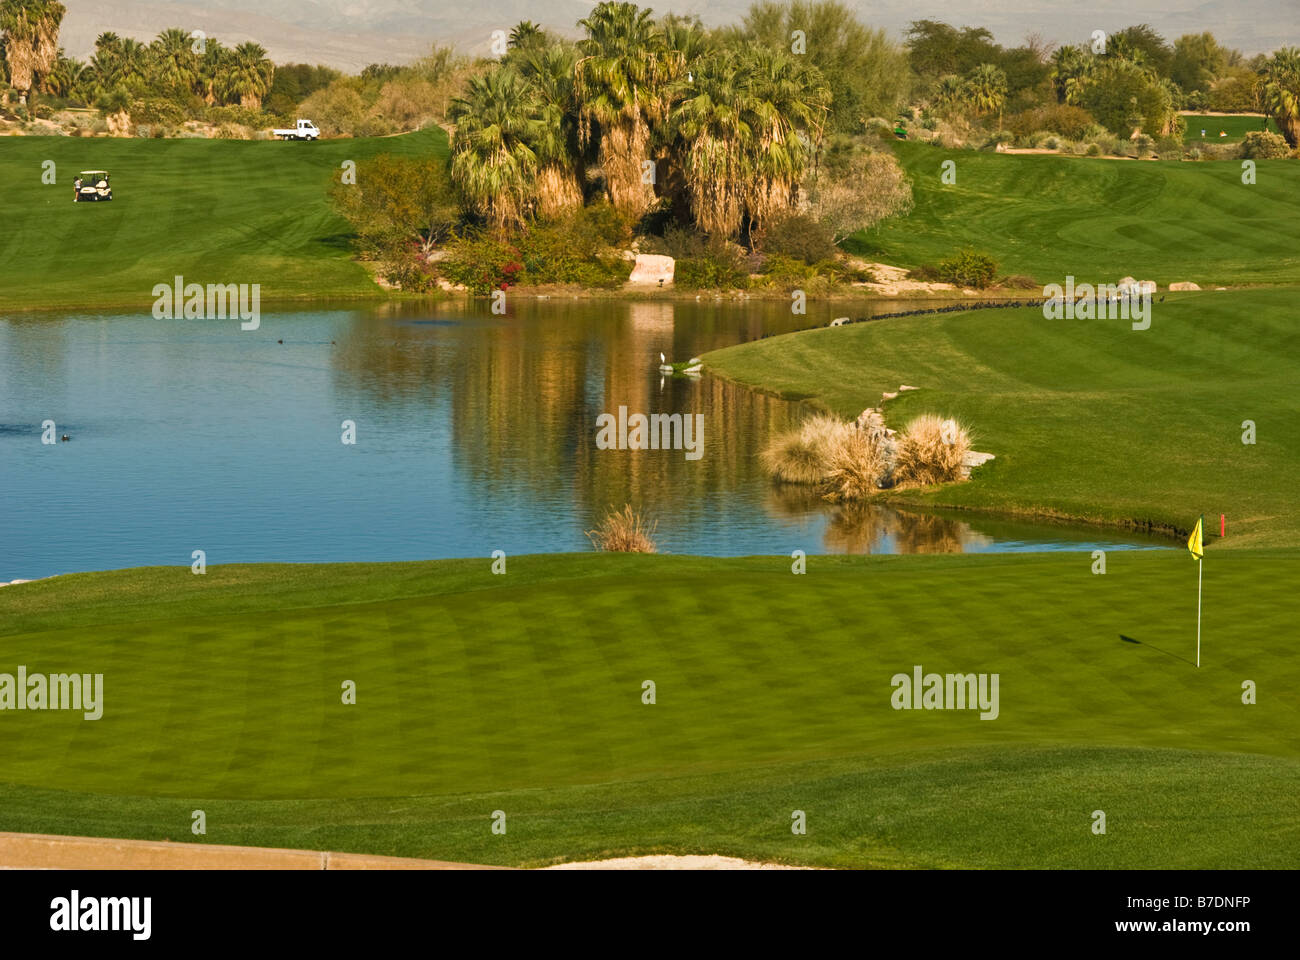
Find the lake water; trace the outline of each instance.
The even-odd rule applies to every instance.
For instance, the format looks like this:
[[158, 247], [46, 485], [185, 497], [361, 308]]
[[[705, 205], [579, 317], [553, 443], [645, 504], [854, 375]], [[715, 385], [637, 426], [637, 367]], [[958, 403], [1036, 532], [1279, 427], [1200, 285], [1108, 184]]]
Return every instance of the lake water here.
[[[712, 379], [660, 377], [659, 353], [679, 361], [718, 347], [828, 322], [837, 311], [865, 316], [867, 307], [811, 306], [809, 317], [794, 317], [783, 304], [641, 303], [516, 299], [508, 316], [492, 316], [486, 303], [349, 305], [264, 314], [258, 331], [240, 331], [238, 321], [155, 320], [148, 313], [0, 316], [0, 580], [145, 565], [189, 565], [192, 550], [205, 549], [208, 562], [389, 560], [591, 550], [585, 535], [609, 509], [631, 502], [656, 520], [661, 552], [730, 555], [848, 552], [910, 552], [1120, 548], [1169, 545], [1164, 541], [1105, 530], [866, 507], [844, 510], [772, 489], [756, 460], [769, 435], [800, 420], [800, 407]], [[623, 406], [630, 412], [703, 414], [704, 456], [691, 462], [681, 450], [599, 450], [595, 442], [597, 417]], [[44, 446], [40, 426], [47, 419], [71, 441]], [[345, 419], [356, 423], [356, 445], [341, 443]], [[886, 301], [875, 312], [900, 309]]]

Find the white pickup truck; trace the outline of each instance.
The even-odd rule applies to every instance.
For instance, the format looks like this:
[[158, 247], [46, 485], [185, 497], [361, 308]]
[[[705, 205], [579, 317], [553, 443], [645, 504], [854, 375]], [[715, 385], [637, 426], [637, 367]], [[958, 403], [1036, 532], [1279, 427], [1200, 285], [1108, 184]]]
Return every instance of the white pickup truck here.
[[298, 119], [295, 128], [287, 128], [275, 129], [271, 131], [273, 136], [282, 140], [317, 140], [320, 136], [320, 131], [311, 120]]

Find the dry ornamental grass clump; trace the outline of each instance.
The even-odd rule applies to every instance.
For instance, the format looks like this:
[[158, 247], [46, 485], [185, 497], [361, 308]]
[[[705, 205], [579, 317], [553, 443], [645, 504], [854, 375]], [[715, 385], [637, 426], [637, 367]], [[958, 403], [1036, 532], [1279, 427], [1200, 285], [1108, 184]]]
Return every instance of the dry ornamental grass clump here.
[[595, 529], [585, 533], [597, 550], [612, 552], [655, 553], [657, 548], [653, 537], [657, 528], [657, 521], [650, 523], [627, 503], [621, 510], [609, 512]]
[[833, 439], [852, 427], [829, 415], [817, 414], [804, 421], [797, 430], [776, 436], [761, 454], [762, 463], [775, 480], [787, 483], [814, 485], [824, 483], [828, 476], [828, 449]]
[[894, 485], [930, 485], [961, 480], [963, 462], [972, 447], [968, 429], [959, 422], [930, 414], [917, 417], [909, 422], [898, 439], [893, 469]]
[[884, 484], [891, 486], [925, 486], [963, 479], [963, 464], [972, 446], [968, 430], [959, 422], [930, 414], [914, 418], [894, 441], [886, 438], [883, 430], [868, 430], [821, 413], [809, 418], [797, 430], [776, 436], [760, 456], [766, 471], [778, 482], [816, 487], [822, 498], [834, 502], [849, 502], [868, 498]]
[[836, 501], [861, 499], [871, 495], [877, 488], [888, 467], [879, 438], [835, 417], [819, 414], [809, 418], [795, 431], [777, 436], [761, 454], [762, 462], [772, 477], [780, 482], [818, 486], [825, 499]]

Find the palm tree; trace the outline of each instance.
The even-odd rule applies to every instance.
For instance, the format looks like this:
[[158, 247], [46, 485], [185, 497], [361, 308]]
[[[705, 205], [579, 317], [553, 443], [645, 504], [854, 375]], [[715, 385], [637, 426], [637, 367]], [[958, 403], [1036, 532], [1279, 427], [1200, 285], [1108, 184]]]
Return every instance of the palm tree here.
[[956, 108], [965, 102], [968, 95], [968, 89], [966, 83], [959, 77], [951, 73], [940, 78], [936, 85], [932, 98], [934, 105], [950, 109]]
[[1076, 102], [1081, 88], [1095, 61], [1094, 57], [1077, 46], [1063, 46], [1056, 49], [1051, 56], [1051, 77], [1059, 103], [1072, 104]]
[[70, 97], [76, 92], [88, 70], [87, 65], [79, 60], [67, 58], [60, 48], [57, 61], [51, 71], [44, 77], [39, 85], [41, 92], [61, 97]]
[[506, 66], [470, 79], [464, 95], [452, 101], [448, 117], [456, 126], [452, 147], [451, 176], [470, 209], [484, 217], [499, 234], [523, 224], [534, 203], [538, 158], [530, 143], [538, 138], [538, 122], [534, 117], [536, 105], [514, 68]]
[[646, 177], [654, 131], [665, 122], [670, 108], [668, 86], [682, 66], [682, 54], [667, 47], [664, 36], [651, 19], [651, 11], [629, 2], [600, 2], [580, 24], [588, 35], [578, 43], [582, 56], [575, 65], [575, 92], [579, 102], [579, 135], [584, 145], [598, 141], [599, 156], [611, 202], [620, 212], [639, 217], [655, 203], [654, 177]]
[[259, 110], [262, 100], [271, 89], [274, 73], [274, 65], [266, 56], [266, 50], [257, 43], [246, 42], [236, 47], [230, 57], [225, 81], [226, 91], [229, 96], [238, 98], [240, 106]]
[[1300, 144], [1300, 47], [1283, 47], [1278, 50], [1265, 62], [1259, 90], [1264, 111], [1272, 115], [1288, 144], [1294, 148]]
[[831, 104], [831, 93], [819, 70], [800, 57], [764, 47], [746, 53], [747, 68], [745, 72], [749, 106], [754, 115], [750, 122], [754, 132], [754, 177], [748, 206], [754, 225], [760, 226], [782, 211], [791, 209], [795, 204], [797, 190], [815, 150], [819, 147]]
[[755, 170], [752, 146], [756, 134], [751, 123], [756, 114], [743, 73], [745, 66], [734, 52], [702, 60], [683, 90], [684, 96], [672, 112], [672, 128], [685, 147], [684, 167], [686, 171], [692, 218], [700, 229], [717, 238], [728, 238], [735, 235], [741, 227], [750, 186]]
[[527, 50], [545, 46], [547, 42], [546, 34], [543, 28], [530, 20], [525, 20], [518, 23], [510, 32], [508, 39], [508, 49], [513, 50]]
[[18, 93], [20, 103], [27, 103], [33, 88], [40, 79], [54, 68], [58, 57], [58, 33], [66, 8], [56, 0], [0, 0], [0, 31], [3, 35], [5, 56], [9, 72], [9, 83]]
[[536, 188], [538, 211], [543, 217], [553, 217], [581, 206], [583, 201], [583, 175], [578, 129], [578, 115], [574, 89], [574, 67], [577, 54], [571, 46], [557, 45], [525, 49], [517, 61], [517, 68], [533, 95], [535, 123], [531, 142], [539, 163]]
[[173, 90], [192, 91], [199, 76], [199, 58], [193, 51], [191, 38], [184, 29], [170, 28], [161, 32], [150, 46], [150, 56], [153, 75], [158, 82]]
[[197, 91], [209, 105], [216, 104], [218, 99], [225, 94], [226, 80], [231, 68], [232, 52], [216, 39], [208, 39], [197, 65], [195, 85]]
[[985, 63], [974, 68], [967, 77], [966, 82], [968, 99], [979, 115], [997, 110], [999, 115], [998, 125], [1001, 130], [1001, 113], [1005, 102], [1007, 90], [1007, 75], [996, 65]]

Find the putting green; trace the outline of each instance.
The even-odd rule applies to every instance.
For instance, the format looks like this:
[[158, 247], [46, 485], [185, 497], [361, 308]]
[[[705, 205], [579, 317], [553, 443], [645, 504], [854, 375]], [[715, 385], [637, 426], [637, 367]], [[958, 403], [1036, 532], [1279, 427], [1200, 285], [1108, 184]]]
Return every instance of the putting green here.
[[[446, 155], [447, 137], [440, 128], [403, 136], [314, 142], [118, 139], [54, 137], [5, 138], [0, 154], [0, 223], [0, 309], [152, 304], [152, 287], [180, 275], [196, 283], [260, 283], [262, 300], [371, 296], [382, 294], [362, 266], [352, 259], [351, 228], [333, 209], [328, 193], [341, 164], [381, 153]], [[80, 169], [104, 168], [111, 173], [115, 200], [109, 203], [72, 204], [72, 183]], [[43, 182], [50, 162], [57, 183]]]
[[[1028, 275], [1040, 283], [1063, 282], [1068, 274], [1090, 283], [1115, 282], [1125, 276], [1154, 280], [1163, 287], [1173, 281], [1194, 281], [1204, 285], [1300, 283], [1300, 163], [1290, 160], [1257, 161], [1257, 183], [1243, 185], [1241, 161], [1132, 161], [1046, 155], [1014, 155], [943, 149], [919, 143], [899, 142], [893, 145], [912, 182], [915, 205], [909, 216], [893, 218], [845, 242], [847, 250], [906, 267], [938, 263], [966, 246], [989, 253], [998, 261], [1000, 273]], [[940, 173], [946, 160], [954, 163], [956, 184], [943, 184]]]
[[[1204, 513], [1210, 533], [1217, 535], [1219, 514], [1226, 514], [1228, 538], [1214, 547], [1300, 546], [1300, 524], [1295, 479], [1300, 473], [1300, 402], [1295, 391], [1295, 359], [1300, 336], [1293, 289], [1170, 294], [1152, 305], [1150, 329], [1134, 330], [1129, 320], [1047, 320], [1040, 309], [989, 310], [900, 318], [778, 336], [707, 354], [706, 370], [786, 396], [810, 398], [845, 417], [853, 417], [903, 384], [920, 387], [885, 403], [888, 424], [900, 428], [914, 415], [930, 412], [957, 417], [971, 428], [976, 449], [994, 453], [997, 459], [978, 469], [969, 483], [893, 495], [912, 502], [995, 509], [1185, 531]], [[1247, 420], [1255, 424], [1255, 444], [1242, 443]]]
[[[5, 671], [104, 673], [103, 719], [44, 710], [0, 713], [0, 829], [186, 839], [191, 809], [208, 812], [207, 842], [273, 844], [519, 864], [608, 853], [715, 852], [835, 865], [1144, 866], [1295, 863], [1300, 816], [1290, 801], [1300, 777], [1300, 670], [1287, 639], [1300, 555], [1287, 551], [1212, 552], [1207, 562], [1204, 667], [1194, 664], [1195, 566], [1184, 551], [1111, 553], [1106, 574], [1094, 576], [1089, 555], [810, 558], [807, 575], [792, 576], [788, 560], [570, 555], [511, 558], [507, 576], [491, 576], [487, 559], [387, 565], [217, 566], [200, 578], [181, 568], [76, 575], [0, 590]], [[985, 721], [973, 710], [893, 710], [891, 677], [919, 665], [927, 672], [999, 674], [999, 717]], [[508, 838], [494, 845], [488, 815], [501, 808], [511, 817]], [[794, 809], [808, 813], [811, 842], [789, 833]], [[1092, 810], [1108, 810], [1108, 839], [1091, 837]], [[1242, 705], [1244, 680], [1258, 684], [1259, 704]], [[342, 681], [356, 681], [357, 704], [341, 703]], [[656, 682], [656, 704], [642, 703], [643, 681]]]

